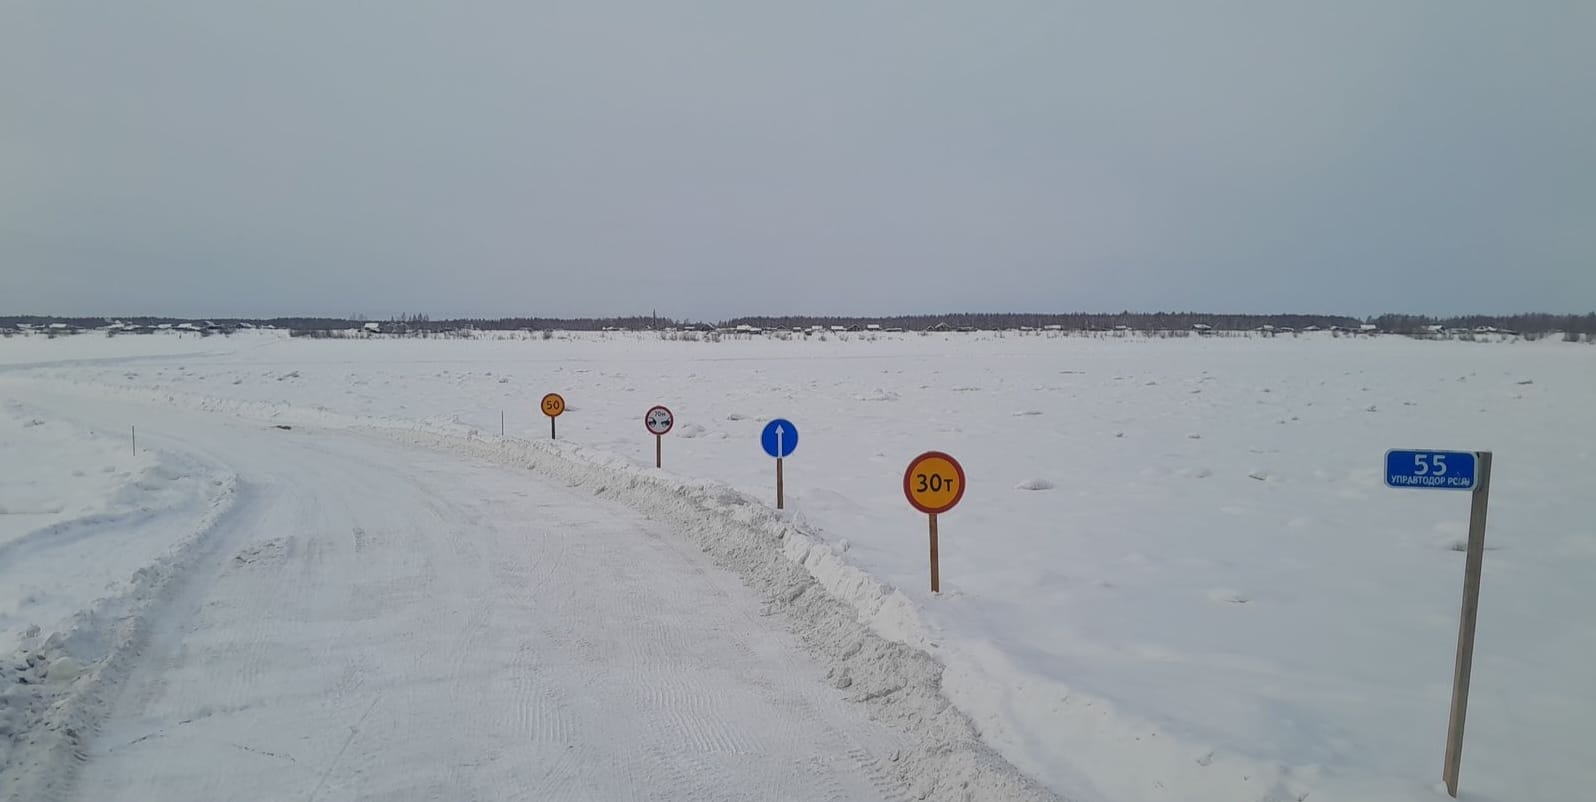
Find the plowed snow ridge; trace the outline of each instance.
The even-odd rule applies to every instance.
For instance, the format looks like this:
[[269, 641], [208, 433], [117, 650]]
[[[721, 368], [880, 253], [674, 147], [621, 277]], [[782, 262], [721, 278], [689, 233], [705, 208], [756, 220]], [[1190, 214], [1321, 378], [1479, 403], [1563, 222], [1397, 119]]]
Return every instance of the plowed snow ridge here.
[[873, 716], [915, 739], [915, 748], [896, 761], [892, 773], [920, 799], [984, 799], [1029, 800], [1057, 799], [1056, 795], [1022, 774], [980, 741], [976, 728], [939, 690], [943, 666], [922, 650], [882, 637], [873, 626], [926, 642], [907, 598], [844, 562], [830, 549], [755, 500], [732, 490], [709, 483], [694, 485], [621, 462], [582, 461], [583, 449], [526, 441], [496, 441], [417, 430], [374, 428], [368, 430], [414, 446], [452, 451], [552, 476], [638, 509], [688, 535], [720, 565], [734, 571], [768, 599], [769, 613], [784, 613], [801, 640], [827, 663], [835, 686], [847, 689], [851, 700], [870, 706]]

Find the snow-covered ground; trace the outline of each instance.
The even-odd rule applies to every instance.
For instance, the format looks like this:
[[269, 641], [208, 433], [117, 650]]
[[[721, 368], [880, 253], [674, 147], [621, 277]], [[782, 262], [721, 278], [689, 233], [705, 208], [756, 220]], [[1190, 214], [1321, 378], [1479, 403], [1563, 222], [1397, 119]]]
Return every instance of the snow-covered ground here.
[[216, 470], [174, 454], [147, 449], [132, 453], [132, 431], [112, 432], [85, 430], [44, 407], [8, 398], [0, 401], [0, 540], [0, 655], [14, 650], [29, 627], [50, 626], [72, 616], [106, 593], [116, 593], [144, 564], [180, 543], [194, 528], [194, 519], [221, 496], [228, 479]]
[[[750, 497], [773, 502], [773, 463], [758, 449], [758, 429], [772, 416], [793, 419], [803, 438], [786, 471], [788, 510], [770, 520], [783, 536], [771, 546], [798, 560], [879, 634], [925, 652], [946, 666], [940, 687], [1002, 756], [1061, 794], [1080, 800], [1356, 800], [1401, 802], [1436, 798], [1455, 643], [1468, 500], [1462, 494], [1387, 490], [1381, 483], [1381, 454], [1392, 446], [1495, 450], [1496, 472], [1462, 786], [1468, 799], [1506, 801], [1581, 799], [1595, 778], [1580, 722], [1596, 713], [1588, 666], [1596, 656], [1596, 515], [1589, 493], [1596, 443], [1596, 347], [1564, 343], [1426, 343], [1397, 338], [1188, 338], [908, 335], [676, 342], [627, 333], [504, 340], [306, 340], [267, 333], [221, 337], [21, 338], [0, 341], [0, 395], [10, 399], [8, 441], [50, 393], [111, 399], [132, 418], [150, 402], [298, 425], [401, 427], [419, 445], [510, 465], [589, 465], [632, 480], [602, 495], [646, 507], [634, 477], [674, 484], [704, 507]], [[901, 498], [901, 473], [909, 457], [932, 448], [960, 458], [970, 481], [961, 506], [941, 519], [942, 595], [928, 593], [924, 519]], [[60, 472], [36, 498], [112, 498], [127, 465], [101, 477]], [[641, 415], [655, 402], [670, 406], [677, 418], [658, 473]], [[536, 400], [553, 390], [569, 402], [552, 447]], [[149, 413], [139, 431], [183, 437], [181, 419]], [[28, 458], [53, 471], [109, 455]], [[55, 560], [45, 572], [69, 574], [78, 566]], [[501, 412], [511, 442], [498, 443]]]
[[[154, 427], [184, 432], [173, 447], [202, 446], [229, 455], [241, 481], [235, 510], [207, 535], [208, 552], [151, 616], [94, 738], [87, 740], [71, 800], [355, 799], [691, 799], [742, 796], [773, 799], [892, 799], [913, 741], [868, 718], [826, 676], [733, 575], [704, 570], [705, 558], [691, 542], [630, 510], [488, 462], [426, 453], [414, 442], [352, 432], [275, 428], [147, 405], [139, 408]], [[128, 410], [127, 404], [55, 394], [47, 403], [75, 419], [102, 420]], [[22, 771], [23, 800], [51, 786]]]
[[197, 455], [142, 447], [135, 455], [131, 431], [88, 429], [60, 415], [53, 405], [25, 402], [9, 392], [0, 397], [0, 625], [0, 779], [7, 779], [6, 799], [26, 799], [27, 790], [48, 787], [55, 766], [75, 755], [81, 741], [77, 734], [94, 724], [94, 698], [119, 677], [122, 656], [136, 645], [144, 613], [156, 602], [163, 587], [190, 566], [202, 532], [231, 505], [235, 479], [225, 466]]

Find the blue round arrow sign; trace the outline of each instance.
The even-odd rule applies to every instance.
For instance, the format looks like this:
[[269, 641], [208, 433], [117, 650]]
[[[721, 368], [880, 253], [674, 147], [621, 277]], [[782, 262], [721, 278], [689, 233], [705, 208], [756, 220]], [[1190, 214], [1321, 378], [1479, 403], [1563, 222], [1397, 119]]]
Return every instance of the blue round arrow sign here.
[[771, 421], [764, 427], [761, 436], [761, 443], [766, 453], [775, 458], [782, 458], [790, 455], [795, 451], [799, 437], [797, 428], [788, 420], [778, 418]]

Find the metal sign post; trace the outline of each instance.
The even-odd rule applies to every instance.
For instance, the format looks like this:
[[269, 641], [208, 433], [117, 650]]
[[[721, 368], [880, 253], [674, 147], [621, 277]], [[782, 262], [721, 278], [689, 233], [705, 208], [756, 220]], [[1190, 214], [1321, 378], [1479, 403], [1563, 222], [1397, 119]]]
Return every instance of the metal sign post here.
[[1454, 681], [1443, 766], [1443, 780], [1451, 797], [1457, 797], [1481, 583], [1493, 452], [1468, 452], [1421, 450], [1392, 450], [1387, 452], [1385, 463], [1386, 484], [1390, 487], [1471, 491], [1472, 496], [1459, 633], [1454, 672]]
[[648, 410], [644, 419], [646, 429], [656, 436], [656, 468], [662, 467], [662, 441], [663, 435], [669, 432], [674, 426], [674, 417], [670, 410], [664, 406], [656, 405]]
[[541, 407], [543, 413], [549, 417], [551, 428], [551, 440], [556, 438], [556, 419], [566, 410], [566, 403], [562, 396], [556, 393], [550, 393], [542, 398]]
[[1469, 692], [1483, 564], [1483, 559], [1492, 459], [1492, 452], [1480, 452], [1477, 456], [1478, 467], [1477, 480], [1472, 499], [1457, 653], [1455, 663], [1453, 696], [1450, 709], [1443, 777], [1450, 795], [1457, 798], [1463, 741]]
[[962, 498], [966, 485], [964, 469], [952, 456], [941, 452], [931, 451], [915, 457], [906, 470], [903, 481], [904, 492], [911, 506], [928, 515], [929, 525], [930, 586], [933, 593], [940, 593], [940, 578], [938, 544], [938, 516], [956, 506]]
[[761, 444], [766, 453], [776, 459], [776, 509], [784, 509], [784, 492], [783, 459], [794, 452], [799, 438], [797, 429], [789, 420], [778, 418], [767, 423], [761, 434]]

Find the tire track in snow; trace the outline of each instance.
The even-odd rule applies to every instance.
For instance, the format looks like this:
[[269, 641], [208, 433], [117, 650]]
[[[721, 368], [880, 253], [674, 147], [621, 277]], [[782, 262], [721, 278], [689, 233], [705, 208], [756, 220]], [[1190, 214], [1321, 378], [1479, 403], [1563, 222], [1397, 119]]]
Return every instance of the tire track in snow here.
[[360, 728], [370, 716], [381, 699], [381, 693], [374, 694], [371, 702], [361, 716], [350, 728], [349, 734], [331, 762], [321, 773], [317, 784], [305, 801], [314, 802], [326, 785], [329, 778], [342, 761], [350, 746], [360, 734]]
[[648, 748], [646, 752], [647, 763], [654, 771], [647, 779], [651, 785], [663, 781], [664, 785], [653, 798], [663, 799], [728, 800], [736, 799], [725, 790], [726, 779], [720, 768], [709, 764], [698, 754], [677, 752], [662, 743]]
[[[847, 750], [847, 754], [854, 764], [865, 772], [873, 786], [885, 802], [909, 802], [910, 796], [902, 790], [906, 780], [899, 773], [889, 770], [882, 765], [882, 760], [864, 749], [856, 746]], [[839, 733], [837, 738], [849, 741]]]
[[562, 696], [554, 689], [537, 681], [541, 667], [536, 657], [536, 647], [530, 642], [523, 642], [516, 652], [516, 656], [510, 665], [509, 694], [510, 704], [498, 708], [511, 725], [511, 730], [516, 736], [538, 741], [565, 744], [574, 741], [575, 728]]
[[556, 755], [542, 770], [532, 783], [528, 785], [522, 798], [531, 801], [549, 800], [555, 802], [590, 798], [582, 781], [586, 762], [570, 749]]

